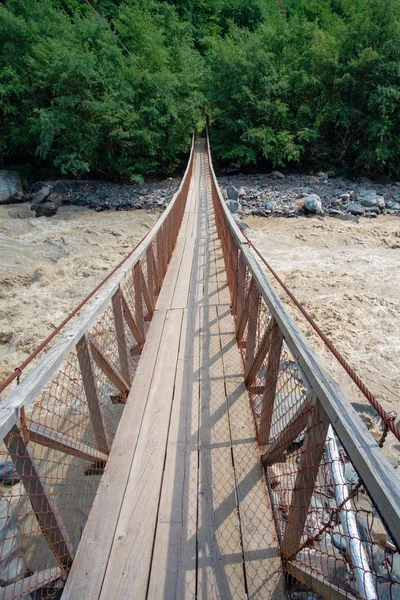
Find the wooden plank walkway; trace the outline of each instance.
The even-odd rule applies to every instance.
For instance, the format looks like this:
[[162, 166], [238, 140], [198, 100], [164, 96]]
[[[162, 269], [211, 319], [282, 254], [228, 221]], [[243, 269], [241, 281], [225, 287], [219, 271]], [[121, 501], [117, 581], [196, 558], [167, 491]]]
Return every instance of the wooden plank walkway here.
[[193, 175], [184, 218], [126, 406], [97, 495], [63, 594], [63, 600], [192, 599], [279, 599], [286, 598], [274, 524], [256, 445], [253, 421], [243, 377], [243, 369], [236, 342], [221, 248], [215, 225], [204, 141], [196, 142]]

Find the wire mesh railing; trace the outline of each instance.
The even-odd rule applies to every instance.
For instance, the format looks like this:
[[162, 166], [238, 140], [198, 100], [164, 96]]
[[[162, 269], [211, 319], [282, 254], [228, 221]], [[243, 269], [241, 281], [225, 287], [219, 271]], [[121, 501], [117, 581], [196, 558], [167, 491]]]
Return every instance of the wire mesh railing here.
[[147, 237], [96, 294], [84, 311], [72, 321], [69, 329], [0, 405], [1, 460], [0, 465], [0, 599], [41, 599], [59, 597], [81, 538], [122, 415], [145, 341], [157, 298], [173, 251], [184, 212], [192, 173], [193, 145], [187, 168], [179, 189], [167, 209]]
[[208, 145], [213, 202], [218, 233], [222, 244], [238, 344], [241, 352], [246, 383], [255, 420], [259, 447], [265, 470], [286, 579], [292, 598], [361, 598], [367, 600], [400, 599], [400, 484], [395, 470], [336, 383], [321, 368], [317, 358], [273, 290], [226, 206], [213, 171], [210, 150]]

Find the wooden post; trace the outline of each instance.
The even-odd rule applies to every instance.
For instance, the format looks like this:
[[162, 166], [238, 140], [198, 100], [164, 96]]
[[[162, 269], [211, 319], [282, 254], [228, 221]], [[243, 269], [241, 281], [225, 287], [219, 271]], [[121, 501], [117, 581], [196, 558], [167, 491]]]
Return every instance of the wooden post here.
[[11, 458], [25, 488], [35, 514], [40, 524], [41, 529], [59, 565], [64, 568], [71, 568], [74, 553], [72, 544], [60, 514], [43, 478], [41, 477], [38, 463], [34, 460], [29, 447], [17, 426], [13, 427], [4, 440]]
[[270, 346], [271, 330], [274, 322], [271, 317], [267, 326], [266, 330], [260, 343], [255, 357], [253, 362], [249, 365], [245, 372], [245, 382], [247, 387], [251, 385], [255, 380]]
[[145, 328], [143, 310], [142, 278], [142, 274], [139, 262], [135, 267], [133, 276], [134, 280], [135, 300], [135, 322], [139, 332], [142, 340], [145, 340]]
[[109, 454], [110, 448], [101, 405], [98, 395], [93, 370], [91, 355], [85, 333], [76, 345], [76, 350], [88, 406], [90, 416], [98, 448], [102, 453]]
[[101, 452], [66, 435], [46, 426], [27, 419], [26, 424], [29, 440], [36, 443], [79, 458], [87, 461], [96, 462], [107, 462], [108, 455]]
[[168, 260], [167, 239], [167, 221], [165, 221], [163, 226], [162, 229], [162, 244], [163, 250], [162, 254], [163, 266], [163, 271], [162, 275], [164, 280], [168, 265]]
[[155, 292], [158, 297], [159, 292], [161, 288], [161, 279], [159, 273], [159, 266], [158, 266], [154, 255], [154, 251], [152, 245], [151, 248], [151, 252], [153, 264], [154, 277], [155, 287]]
[[144, 337], [139, 330], [136, 324], [136, 322], [131, 312], [123, 293], [121, 295], [121, 300], [123, 313], [127, 324], [139, 347], [143, 346], [145, 342], [145, 338]]
[[303, 532], [315, 483], [324, 449], [329, 423], [329, 419], [318, 399], [313, 395], [311, 402], [314, 407], [312, 414], [310, 415], [300, 458], [300, 462], [292, 495], [288, 518], [284, 535], [281, 546], [281, 550], [284, 558], [289, 558], [298, 550]]
[[113, 384], [118, 389], [123, 393], [129, 393], [130, 386], [124, 379], [113, 362], [109, 359], [99, 344], [93, 336], [88, 333], [87, 338], [90, 344], [91, 355], [93, 359], [103, 372]]
[[232, 270], [231, 277], [232, 279], [231, 284], [232, 296], [231, 294], [232, 308], [232, 313], [235, 317], [237, 313], [237, 306], [238, 284], [238, 249], [236, 245], [233, 240], [233, 249], [234, 247], [233, 253]]
[[174, 236], [173, 217], [173, 213], [171, 213], [169, 218], [168, 227], [168, 262], [170, 261], [172, 254], [174, 246]]
[[237, 327], [240, 320], [242, 313], [244, 305], [245, 290], [246, 276], [246, 267], [241, 249], [238, 257], [237, 280], [237, 286], [236, 309], [236, 321]]
[[159, 290], [161, 287], [164, 275], [164, 255], [163, 240], [164, 236], [163, 227], [158, 231], [156, 240], [157, 242], [157, 269], [159, 277]]
[[283, 340], [282, 334], [279, 327], [275, 321], [271, 321], [270, 342], [270, 348], [267, 361], [265, 383], [265, 387], [262, 400], [259, 434], [259, 444], [264, 445], [268, 444], [272, 419], [276, 389], [279, 372], [279, 366]]
[[245, 360], [245, 371], [249, 370], [250, 366], [254, 360], [254, 354], [256, 343], [259, 304], [260, 298], [260, 294], [254, 283], [252, 289], [253, 290], [249, 291], [249, 304], [247, 324], [246, 349]]
[[303, 430], [306, 427], [311, 409], [310, 405], [308, 401], [304, 401], [291, 418], [288, 424], [284, 424], [283, 429], [274, 437], [272, 442], [266, 447], [264, 452], [262, 452], [262, 461], [265, 466], [271, 465], [279, 460], [282, 456], [284, 452]]
[[242, 341], [243, 336], [250, 312], [250, 305], [252, 297], [254, 292], [255, 284], [253, 277], [250, 281], [248, 291], [242, 307], [242, 308], [237, 325], [237, 329], [236, 334], [238, 342]]
[[141, 275], [143, 295], [148, 313], [148, 320], [151, 320], [151, 318], [154, 312], [154, 305], [151, 299], [150, 293], [149, 291], [149, 287], [146, 282], [140, 263], [139, 264], [139, 270]]
[[154, 264], [154, 258], [152, 246], [151, 244], [146, 251], [146, 258], [147, 280], [147, 286], [151, 304], [154, 308], [155, 304], [155, 298], [154, 294], [155, 290]]
[[[37, 571], [23, 579], [19, 580], [0, 588], [0, 600], [14, 600], [22, 598], [32, 598], [31, 594], [36, 590], [52, 583], [55, 587], [58, 581], [61, 589], [63, 582], [59, 580], [66, 580], [66, 574], [64, 569], [59, 567], [52, 567], [43, 571]], [[50, 596], [45, 595], [49, 598], [54, 594]]]
[[127, 346], [125, 332], [122, 307], [121, 302], [121, 290], [119, 286], [112, 298], [112, 303], [114, 318], [117, 341], [120, 366], [122, 375], [126, 382], [130, 385], [132, 380], [130, 371]]

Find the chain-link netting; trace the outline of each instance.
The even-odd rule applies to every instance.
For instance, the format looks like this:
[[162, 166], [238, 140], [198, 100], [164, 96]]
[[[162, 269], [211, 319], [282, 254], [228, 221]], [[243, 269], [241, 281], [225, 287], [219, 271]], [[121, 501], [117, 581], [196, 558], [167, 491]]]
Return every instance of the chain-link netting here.
[[[59, 597], [82, 535], [123, 411], [136, 370], [165, 273], [174, 248], [184, 212], [192, 171], [193, 152], [184, 179], [163, 220], [147, 238], [138, 257], [127, 271], [121, 271], [120, 283], [110, 295], [107, 306], [87, 329], [75, 339], [72, 349], [66, 354], [55, 376], [31, 399], [23, 396], [24, 382], [12, 392], [2, 406], [3, 414], [12, 406], [16, 406], [17, 415], [1, 446], [0, 481], [0, 597], [6, 599], [42, 599]], [[46, 371], [46, 355], [28, 377]], [[51, 351], [57, 353], [57, 344]]]
[[[360, 478], [350, 458], [351, 448], [346, 449], [325, 412], [318, 397], [289, 348], [248, 264], [248, 244], [225, 210], [214, 174], [211, 169], [212, 193], [218, 234], [221, 241], [235, 321], [235, 332], [242, 359], [247, 389], [256, 425], [259, 446], [265, 470], [286, 580], [291, 597], [299, 599], [338, 598], [354, 598], [394, 600], [400, 598], [400, 558], [395, 541], [385, 525], [384, 509], [372, 501], [373, 492]], [[387, 433], [383, 428], [382, 444]], [[364, 426], [360, 420], [360, 432]]]

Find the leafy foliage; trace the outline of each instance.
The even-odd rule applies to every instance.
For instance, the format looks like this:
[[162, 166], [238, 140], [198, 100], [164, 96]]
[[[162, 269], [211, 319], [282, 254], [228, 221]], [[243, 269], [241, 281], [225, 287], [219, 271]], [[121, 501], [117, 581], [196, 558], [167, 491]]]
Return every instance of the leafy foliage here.
[[199, 86], [201, 82], [201, 59], [194, 49], [188, 25], [180, 22], [173, 7], [149, 1], [143, 9], [138, 2], [123, 3], [113, 24], [128, 51], [124, 50], [113, 33], [91, 13], [74, 12], [74, 17], [47, 0], [27, 4], [24, 0], [9, 0], [0, 10], [0, 110], [3, 115], [0, 125], [0, 152], [5, 160], [44, 161], [59, 173], [77, 176], [95, 172], [132, 179], [155, 170], [173, 169], [179, 154], [187, 149], [191, 134], [199, 117], [202, 95]]
[[188, 147], [191, 133], [204, 114], [210, 114], [214, 149], [219, 159], [243, 165], [296, 165], [309, 168], [330, 167], [367, 172], [385, 171], [400, 176], [400, 0], [206, 0], [90, 0], [103, 21], [81, 0], [7, 0], [0, 5], [0, 162], [75, 176], [95, 174], [134, 180], [154, 171], [172, 172]]
[[384, 171], [400, 176], [400, 0], [287, 0], [268, 3], [268, 18], [252, 32], [232, 27], [226, 37], [210, 40], [207, 61], [209, 68], [208, 93], [213, 121], [214, 143], [220, 158], [246, 165], [266, 160], [273, 165], [294, 164], [315, 168], [326, 166], [369, 173]]

